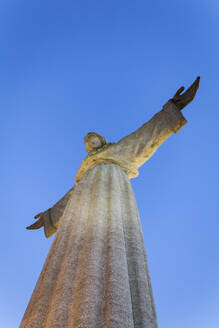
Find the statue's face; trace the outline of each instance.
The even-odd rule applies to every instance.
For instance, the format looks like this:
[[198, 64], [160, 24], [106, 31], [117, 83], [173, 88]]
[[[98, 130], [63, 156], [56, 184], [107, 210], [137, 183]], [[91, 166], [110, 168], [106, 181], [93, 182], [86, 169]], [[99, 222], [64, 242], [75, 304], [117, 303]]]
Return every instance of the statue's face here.
[[102, 143], [99, 137], [94, 133], [89, 133], [85, 136], [84, 141], [86, 150], [88, 153], [101, 147], [102, 147]]

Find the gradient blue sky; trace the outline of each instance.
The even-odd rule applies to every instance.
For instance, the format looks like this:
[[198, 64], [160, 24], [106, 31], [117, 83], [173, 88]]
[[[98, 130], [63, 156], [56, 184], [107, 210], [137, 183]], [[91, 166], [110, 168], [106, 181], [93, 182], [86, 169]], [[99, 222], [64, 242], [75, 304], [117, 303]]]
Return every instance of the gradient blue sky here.
[[132, 180], [142, 222], [160, 328], [219, 328], [219, 249], [218, 194], [219, 176], [218, 131], [219, 111], [218, 101], [219, 15], [219, 4], [217, 0], [151, 1], [107, 0], [91, 1], [58, 1], [0, 0], [0, 72], [1, 144], [2, 157], [0, 175], [2, 191], [1, 202], [1, 214], [0, 327], [9, 328], [18, 327], [53, 239], [45, 239], [42, 231], [28, 231], [24, 228], [31, 223], [34, 215], [54, 204], [74, 183], [74, 177], [81, 162], [86, 155], [82, 137], [89, 131], [96, 131], [104, 135], [110, 141], [116, 141], [136, 129], [156, 113], [181, 85], [189, 86], [197, 75], [201, 76], [200, 90], [195, 101], [183, 111], [188, 123], [177, 135], [173, 135], [141, 169], [139, 177]]

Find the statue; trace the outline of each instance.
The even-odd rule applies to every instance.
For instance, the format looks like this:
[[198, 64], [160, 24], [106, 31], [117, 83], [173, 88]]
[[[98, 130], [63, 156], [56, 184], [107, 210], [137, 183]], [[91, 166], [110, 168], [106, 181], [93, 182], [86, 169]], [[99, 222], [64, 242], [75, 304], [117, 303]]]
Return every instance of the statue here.
[[135, 199], [129, 179], [138, 176], [138, 168], [146, 162], [166, 139], [173, 133], [177, 133], [183, 125], [187, 122], [181, 113], [182, 109], [193, 100], [199, 86], [199, 76], [186, 92], [182, 94], [184, 87], [180, 88], [173, 97], [165, 104], [160, 112], [136, 131], [125, 137], [116, 143], [107, 143], [104, 137], [94, 132], [89, 133], [84, 137], [85, 147], [88, 155], [83, 161], [76, 175], [74, 187], [59, 201], [51, 208], [35, 216], [38, 220], [26, 229], [38, 229], [44, 226], [45, 236], [49, 237], [56, 233], [53, 243], [19, 328], [157, 328], [157, 321], [140, 220]]

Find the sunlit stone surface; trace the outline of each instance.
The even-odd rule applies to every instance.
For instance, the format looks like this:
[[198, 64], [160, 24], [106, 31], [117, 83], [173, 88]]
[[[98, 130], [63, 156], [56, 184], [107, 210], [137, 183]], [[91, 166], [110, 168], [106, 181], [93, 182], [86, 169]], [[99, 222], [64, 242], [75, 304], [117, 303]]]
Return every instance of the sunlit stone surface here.
[[49, 211], [44, 212], [44, 227], [47, 237], [56, 232], [55, 238], [21, 324], [21, 328], [132, 328], [157, 328], [157, 322], [140, 220], [136, 203], [129, 179], [138, 176], [138, 168], [148, 160], [156, 150], [172, 133], [176, 133], [186, 122], [184, 118], [174, 103], [169, 101], [162, 110], [138, 130], [114, 144], [101, 145], [100, 149], [91, 153], [83, 162], [76, 176], [76, 185], [68, 194]]

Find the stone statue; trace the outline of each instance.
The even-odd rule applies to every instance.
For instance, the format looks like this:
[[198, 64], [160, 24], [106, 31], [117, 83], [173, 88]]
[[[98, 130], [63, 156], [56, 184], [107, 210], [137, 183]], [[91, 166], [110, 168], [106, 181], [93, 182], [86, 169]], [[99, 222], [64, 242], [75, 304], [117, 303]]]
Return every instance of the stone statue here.
[[135, 199], [129, 179], [138, 176], [138, 168], [146, 162], [163, 142], [173, 133], [177, 133], [183, 125], [187, 122], [181, 113], [182, 109], [193, 100], [199, 86], [199, 76], [186, 92], [182, 86], [175, 94], [154, 117], [137, 130], [116, 143], [107, 143], [104, 137], [94, 132], [89, 133], [84, 137], [85, 147], [88, 155], [83, 161], [76, 175], [75, 186], [59, 201], [51, 208], [35, 216], [38, 220], [26, 229], [38, 229], [44, 226], [45, 236], [49, 237], [56, 233], [53, 243], [20, 326], [22, 328], [157, 328], [157, 321], [140, 220]]

